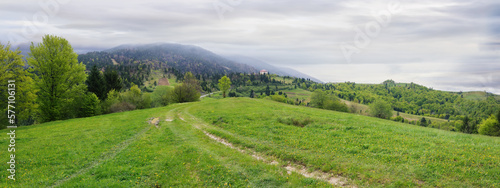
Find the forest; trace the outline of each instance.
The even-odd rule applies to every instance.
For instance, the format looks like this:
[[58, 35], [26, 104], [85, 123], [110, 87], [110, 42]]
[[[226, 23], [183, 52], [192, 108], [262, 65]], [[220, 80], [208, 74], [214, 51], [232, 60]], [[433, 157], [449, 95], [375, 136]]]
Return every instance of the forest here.
[[[482, 99], [473, 100], [467, 97], [469, 93], [440, 91], [413, 83], [397, 83], [392, 80], [387, 80], [380, 84], [358, 84], [353, 82], [335, 83], [318, 83], [309, 79], [286, 76], [280, 77], [273, 74], [256, 74], [256, 70], [249, 66], [221, 59], [221, 57], [197, 47], [166, 44], [139, 46], [141, 47], [123, 46], [101, 52], [92, 52], [78, 56], [67, 41], [61, 37], [46, 35], [42, 44], [31, 46], [26, 63], [19, 50], [11, 50], [9, 45], [2, 47], [4, 68], [8, 74], [2, 78], [3, 84], [10, 80], [22, 80], [18, 94], [24, 96], [17, 102], [19, 114], [15, 122], [21, 125], [28, 125], [57, 120], [91, 116], [109, 113], [163, 106], [173, 103], [195, 101], [204, 93], [209, 93], [220, 90], [219, 80], [225, 76], [230, 80], [230, 89], [227, 94], [228, 97], [266, 98], [285, 103], [346, 112], [356, 112], [357, 110], [349, 109], [340, 99], [357, 104], [373, 106], [378, 101], [384, 101], [390, 110], [383, 114], [372, 114], [372, 116], [406, 122], [405, 118], [399, 117], [399, 112], [408, 114], [442, 119], [449, 122], [446, 129], [471, 133], [480, 133], [480, 123], [487, 123], [491, 116], [500, 110], [500, 101], [498, 96], [489, 93]], [[310, 98], [288, 97], [286, 91], [297, 89], [312, 92]], [[171, 86], [158, 85], [159, 79], [171, 80]], [[423, 118], [418, 122], [408, 122], [413, 124], [430, 125], [430, 121]], [[53, 54], [54, 43], [59, 43], [63, 48]], [[56, 61], [47, 61], [47, 57], [60, 56]], [[392, 110], [397, 111], [397, 117], [392, 117]], [[6, 90], [2, 90], [2, 96], [7, 97]], [[8, 106], [3, 104], [2, 109], [6, 111]], [[58, 75], [49, 79], [48, 75]], [[59, 67], [53, 70], [49, 67]]]

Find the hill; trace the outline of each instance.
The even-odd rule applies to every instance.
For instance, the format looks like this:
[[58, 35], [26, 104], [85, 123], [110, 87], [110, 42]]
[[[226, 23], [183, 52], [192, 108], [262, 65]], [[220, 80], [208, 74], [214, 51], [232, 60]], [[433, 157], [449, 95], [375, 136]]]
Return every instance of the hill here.
[[[298, 187], [311, 186], [315, 187], [344, 186], [371, 187], [406, 187], [410, 186], [429, 187], [500, 187], [500, 167], [498, 163], [500, 151], [500, 138], [464, 134], [427, 128], [363, 116], [284, 104], [270, 101], [245, 98], [232, 98], [217, 100], [208, 98], [196, 103], [175, 104], [165, 107], [53, 122], [16, 129], [16, 173], [16, 181], [7, 181], [8, 170], [1, 173], [0, 187], [33, 187], [180, 187]], [[7, 151], [0, 152], [0, 160], [8, 161]], [[8, 137], [1, 137], [0, 145], [8, 145]], [[0, 134], [5, 135], [10, 130], [0, 130]]]
[[277, 67], [270, 64], [261, 60], [249, 57], [238, 55], [225, 55], [226, 58], [232, 60], [232, 61], [244, 64], [254, 67], [259, 70], [260, 70], [264, 69], [268, 71], [272, 74], [276, 74], [280, 76], [287, 76], [299, 78], [306, 78], [310, 79], [315, 82], [322, 83], [322, 81], [311, 76], [300, 72], [290, 68], [282, 67]]
[[229, 72], [236, 72], [253, 73], [258, 71], [255, 68], [228, 60], [216, 54], [197, 46], [166, 43], [154, 43], [156, 44], [138, 45], [122, 45], [111, 49], [98, 52], [91, 52], [79, 55], [78, 59], [89, 67], [95, 65], [100, 67], [116, 65], [136, 65], [141, 64], [150, 65], [153, 69], [169, 68], [173, 68], [183, 73], [189, 71], [195, 74], [207, 74], [211, 75], [216, 74], [225, 74]]

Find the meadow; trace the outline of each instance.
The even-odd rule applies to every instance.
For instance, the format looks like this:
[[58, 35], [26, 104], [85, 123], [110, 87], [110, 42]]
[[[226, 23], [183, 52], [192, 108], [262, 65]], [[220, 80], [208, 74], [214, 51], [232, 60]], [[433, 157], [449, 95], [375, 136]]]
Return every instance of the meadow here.
[[[7, 179], [8, 171], [0, 172], [0, 187], [335, 187], [327, 182], [313, 177], [308, 178], [296, 172], [290, 172], [287, 165], [296, 164], [306, 166], [308, 171], [319, 171], [347, 178], [345, 186], [368, 187], [500, 187], [500, 138], [464, 134], [400, 123], [358, 115], [284, 104], [263, 99], [235, 98], [217, 99], [205, 98], [200, 102], [177, 104], [164, 107], [40, 124], [16, 129], [16, 171], [16, 182]], [[275, 164], [267, 162], [239, 150], [255, 151], [260, 155], [276, 160]], [[240, 149], [233, 149], [209, 137], [205, 132], [220, 137]], [[8, 162], [8, 150], [1, 150], [0, 160]], [[8, 136], [1, 136], [0, 145], [8, 146]], [[152, 118], [160, 118], [157, 126], [147, 123]], [[0, 135], [5, 135], [9, 130], [0, 130]]]
[[[427, 187], [500, 187], [500, 138], [464, 134], [400, 123], [358, 115], [287, 105], [268, 101], [242, 98], [240, 99], [231, 99], [207, 101], [191, 109], [193, 115], [199, 117], [213, 125], [206, 131], [244, 147], [252, 149], [283, 160], [303, 164], [312, 169], [338, 174], [349, 178], [357, 186], [382, 187], [420, 186]], [[308, 119], [312, 122], [304, 127], [296, 126], [280, 123], [279, 118], [289, 118], [299, 120]]]

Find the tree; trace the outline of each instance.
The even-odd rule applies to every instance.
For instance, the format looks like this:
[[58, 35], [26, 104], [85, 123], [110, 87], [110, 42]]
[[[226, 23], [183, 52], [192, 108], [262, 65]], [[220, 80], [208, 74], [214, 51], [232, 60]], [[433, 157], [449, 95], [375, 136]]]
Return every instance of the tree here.
[[267, 96], [271, 95], [271, 92], [268, 84], [265, 91], [265, 93]]
[[310, 102], [313, 107], [319, 108], [323, 108], [324, 104], [327, 99], [327, 96], [325, 92], [319, 89], [318, 89], [314, 91], [311, 96], [311, 102]]
[[478, 132], [480, 133], [478, 134], [493, 136], [500, 136], [500, 124], [498, 120], [495, 116], [491, 115], [488, 119], [482, 121], [482, 122], [479, 126]]
[[348, 108], [346, 104], [341, 102], [337, 97], [330, 95], [329, 94], [326, 98], [326, 99], [323, 104], [323, 109], [338, 111], [344, 112], [348, 112]]
[[91, 68], [91, 69], [87, 79], [86, 82], [89, 93], [90, 92], [94, 93], [100, 100], [105, 100], [106, 98], [106, 94], [110, 91], [107, 91], [106, 84], [105, 80], [103, 75], [95, 65]]
[[141, 106], [143, 102], [142, 96], [142, 92], [141, 91], [137, 85], [133, 84], [129, 91], [126, 92], [122, 94], [122, 101], [129, 103], [133, 105], [138, 108], [139, 108], [143, 107]]
[[101, 111], [100, 102], [96, 94], [91, 92], [87, 92], [83, 97], [77, 101], [79, 110], [77, 116], [78, 117], [89, 117], [102, 114], [101, 113]]
[[393, 114], [392, 113], [392, 109], [390, 104], [384, 101], [379, 99], [380, 100], [377, 100], [370, 105], [370, 114], [374, 117], [376, 117], [384, 119], [390, 118]]
[[218, 85], [220, 89], [223, 93], [223, 98], [227, 97], [226, 96], [226, 92], [230, 89], [231, 85], [232, 84], [230, 80], [227, 76], [223, 76], [219, 81]]
[[250, 93], [250, 96], [248, 97], [253, 98], [255, 97], [255, 93], [253, 89], [252, 89]]
[[77, 55], [67, 40], [60, 37], [49, 35], [43, 37], [42, 42], [36, 45], [32, 42], [30, 49], [28, 63], [32, 68], [33, 73], [35, 73], [34, 77], [36, 89], [38, 89], [38, 102], [40, 106], [41, 122], [52, 121], [67, 118], [69, 118], [75, 109], [68, 108], [74, 101], [75, 97], [79, 94], [85, 93], [86, 88], [85, 81], [86, 80], [85, 67], [82, 63], [78, 63]]
[[107, 93], [111, 91], [112, 90], [118, 91], [119, 92], [122, 88], [122, 81], [120, 77], [116, 71], [114, 71], [106, 70], [104, 73], [104, 77], [106, 85], [106, 89]]
[[471, 134], [476, 132], [476, 125], [471, 120], [468, 116], [465, 116], [463, 120], [462, 119], [462, 123], [459, 127], [458, 125], [458, 130], [464, 133]]
[[172, 102], [173, 89], [171, 87], [167, 86], [158, 86], [154, 91], [152, 94], [152, 102], [154, 107], [166, 106]]
[[[8, 102], [8, 98], [11, 92], [14, 91], [15, 100], [16, 104], [12, 104], [15, 108], [15, 112], [16, 112], [14, 121], [17, 120], [17, 125], [28, 125], [33, 123], [35, 119], [38, 106], [35, 102], [36, 100], [36, 93], [37, 91], [34, 87], [34, 83], [30, 73], [24, 68], [24, 62], [22, 58], [21, 51], [17, 50], [13, 51], [10, 49], [10, 45], [5, 46], [0, 43], [0, 98], [5, 101], [0, 102], [0, 112], [1, 114], [0, 119], [1, 125], [5, 125], [3, 122], [10, 122], [7, 118]], [[5, 128], [0, 125], [0, 129]], [[14, 89], [9, 91], [9, 88]]]
[[497, 122], [498, 120], [500, 123], [500, 110], [499, 110], [496, 115]]
[[198, 81], [193, 75], [191, 72], [187, 72], [184, 76], [184, 80], [183, 83], [175, 86], [173, 94], [173, 98], [174, 102], [180, 103], [197, 101], [200, 97], [201, 87], [198, 82]]
[[426, 117], [422, 117], [420, 121], [420, 125], [424, 127], [427, 127], [428, 124], [426, 119], [424, 118]]

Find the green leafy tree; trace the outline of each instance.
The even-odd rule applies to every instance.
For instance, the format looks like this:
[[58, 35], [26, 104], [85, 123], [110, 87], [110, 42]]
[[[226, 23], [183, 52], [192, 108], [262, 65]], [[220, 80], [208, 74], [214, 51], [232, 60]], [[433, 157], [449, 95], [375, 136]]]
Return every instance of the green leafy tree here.
[[89, 117], [101, 114], [101, 110], [100, 101], [96, 94], [91, 92], [88, 92], [84, 95], [83, 95], [81, 99], [77, 100], [78, 108], [78, 112], [77, 117]]
[[120, 93], [113, 89], [107, 93], [107, 97], [106, 100], [101, 103], [102, 108], [102, 112], [105, 113], [111, 113], [110, 108], [112, 105], [120, 102]]
[[326, 98], [326, 99], [323, 104], [323, 109], [338, 111], [344, 112], [348, 112], [349, 110], [349, 109], [346, 104], [341, 102], [337, 97], [330, 95], [329, 94]]
[[104, 100], [106, 99], [106, 95], [108, 92], [106, 87], [106, 83], [103, 75], [95, 65], [91, 68], [91, 69], [87, 79], [86, 82], [88, 89], [88, 91], [94, 93], [100, 100]]
[[227, 97], [226, 96], [226, 92], [230, 89], [231, 85], [232, 84], [230, 79], [226, 76], [223, 76], [219, 81], [218, 85], [220, 89], [223, 93], [223, 98]]
[[35, 85], [38, 92], [38, 102], [40, 106], [40, 114], [42, 122], [58, 120], [71, 117], [75, 110], [70, 108], [74, 101], [75, 97], [79, 94], [85, 93], [86, 89], [85, 80], [86, 80], [85, 67], [82, 63], [78, 63], [77, 55], [67, 40], [56, 36], [47, 35], [43, 37], [42, 42], [36, 45], [32, 43], [30, 47], [28, 62], [34, 74]]
[[384, 119], [390, 118], [393, 114], [392, 113], [392, 109], [390, 104], [382, 100], [377, 100], [371, 104], [370, 107], [370, 114], [374, 117], [376, 117]]
[[[9, 121], [7, 118], [7, 112], [9, 103], [7, 102], [9, 94], [9, 85], [7, 84], [13, 84], [10, 88], [15, 88], [14, 92], [16, 104], [14, 104], [15, 109], [10, 108], [16, 112], [14, 121], [17, 120], [17, 125], [28, 125], [34, 123], [38, 106], [35, 102], [37, 97], [36, 94], [37, 91], [34, 87], [34, 83], [30, 73], [24, 68], [24, 62], [22, 58], [21, 51], [17, 50], [13, 51], [10, 49], [10, 45], [5, 46], [0, 43], [0, 98], [5, 101], [0, 102], [0, 111], [2, 115], [0, 117], [0, 129], [5, 127], [3, 123]], [[10, 83], [9, 80], [15, 81]]]
[[179, 103], [198, 101], [200, 97], [201, 93], [201, 87], [197, 80], [193, 75], [191, 72], [187, 72], [184, 76], [184, 80], [182, 83], [175, 86], [173, 94], [173, 101]]
[[460, 129], [458, 130], [464, 133], [471, 134], [476, 133], [476, 124], [467, 116], [466, 115], [462, 121], [462, 124], [458, 127], [456, 128]]
[[125, 102], [129, 103], [133, 105], [138, 108], [141, 108], [142, 102], [142, 93], [138, 86], [134, 84], [130, 89], [130, 90], [122, 94], [122, 101]]
[[500, 136], [500, 124], [498, 120], [495, 116], [491, 115], [488, 119], [482, 121], [482, 122], [479, 126], [478, 132], [480, 133], [478, 134], [493, 136]]
[[312, 107], [321, 108], [323, 108], [324, 104], [327, 99], [327, 94], [322, 90], [318, 89], [314, 91], [311, 96], [311, 102], [310, 102]]
[[154, 107], [166, 106], [172, 102], [173, 89], [171, 87], [167, 86], [158, 86], [154, 91], [152, 94], [152, 102]]

